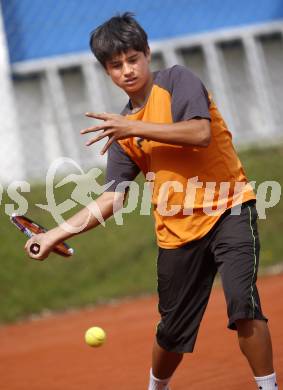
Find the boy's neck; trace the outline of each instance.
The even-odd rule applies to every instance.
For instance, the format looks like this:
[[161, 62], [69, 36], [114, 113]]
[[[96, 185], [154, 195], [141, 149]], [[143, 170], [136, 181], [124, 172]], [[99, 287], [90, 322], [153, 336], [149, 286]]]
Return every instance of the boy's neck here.
[[152, 86], [153, 82], [153, 75], [154, 74], [150, 73], [150, 76], [147, 81], [143, 87], [143, 88], [138, 91], [128, 95], [130, 99], [130, 102], [132, 109], [137, 110], [143, 106], [144, 106], [145, 103], [151, 91]]

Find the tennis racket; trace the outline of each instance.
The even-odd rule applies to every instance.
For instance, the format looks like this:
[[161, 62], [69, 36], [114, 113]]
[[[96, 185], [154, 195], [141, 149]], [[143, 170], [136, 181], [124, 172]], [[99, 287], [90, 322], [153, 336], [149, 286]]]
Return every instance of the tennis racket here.
[[[47, 232], [47, 229], [46, 229], [25, 216], [21, 216], [14, 214], [10, 218], [11, 222], [21, 231], [28, 237], [30, 238], [34, 235]], [[65, 257], [69, 257], [73, 255], [74, 251], [66, 242], [61, 242], [54, 247], [52, 251], [60, 255]], [[38, 254], [40, 250], [40, 246], [37, 242], [31, 245], [30, 250], [34, 255]]]

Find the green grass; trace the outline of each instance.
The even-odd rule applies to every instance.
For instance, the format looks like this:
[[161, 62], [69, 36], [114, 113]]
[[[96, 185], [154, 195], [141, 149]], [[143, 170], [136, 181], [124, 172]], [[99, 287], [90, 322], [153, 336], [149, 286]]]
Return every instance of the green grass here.
[[[265, 181], [277, 181], [282, 188], [283, 182], [283, 146], [281, 146], [264, 149], [258, 149], [248, 150], [240, 154], [241, 161], [243, 162], [249, 181], [256, 180], [256, 190], [259, 184]], [[258, 223], [261, 242], [261, 266], [266, 267], [279, 262], [283, 262], [283, 243], [281, 237], [281, 233], [283, 230], [283, 206], [282, 195], [279, 203], [274, 207], [266, 210], [266, 219], [259, 219]]]
[[[4, 204], [13, 202], [4, 194], [2, 199], [0, 232], [1, 238], [0, 305], [0, 322], [11, 322], [35, 313], [40, 313], [44, 310], [62, 310], [72, 307], [79, 307], [120, 297], [156, 291], [156, 247], [152, 217], [141, 216], [136, 212], [126, 216], [124, 226], [117, 226], [113, 220], [106, 221], [106, 228], [100, 227], [72, 239], [71, 243], [77, 253], [72, 259], [64, 259], [52, 254], [46, 262], [36, 262], [27, 258], [22, 249], [26, 240], [10, 223], [8, 218], [4, 211]], [[265, 180], [275, 180], [282, 183], [283, 175], [283, 146], [266, 149], [257, 149], [241, 152], [241, 159], [245, 166], [249, 180], [255, 180], [259, 183]], [[267, 219], [259, 221], [262, 249], [261, 264], [262, 268], [283, 260], [281, 232], [283, 227], [283, 205], [281, 201], [277, 206], [267, 211]], [[48, 213], [35, 207], [35, 203], [46, 203], [44, 190], [43, 186], [33, 185], [30, 193], [24, 194], [29, 203], [28, 214], [48, 227], [54, 226], [54, 222]], [[67, 199], [71, 193], [73, 187], [69, 186], [56, 195], [57, 203]]]
[[[10, 224], [8, 216], [3, 212], [3, 204], [12, 202], [5, 197], [2, 201], [0, 233], [1, 239], [0, 306], [0, 322], [12, 321], [34, 313], [38, 313], [45, 309], [60, 310], [70, 307], [76, 307], [108, 300], [112, 298], [138, 294], [155, 290], [155, 267], [156, 249], [153, 225], [151, 217], [140, 216], [133, 214], [126, 216], [124, 226], [117, 226], [113, 219], [106, 222], [106, 227], [99, 227], [80, 236], [72, 239], [71, 244], [75, 249], [76, 254], [71, 259], [65, 259], [53, 254], [44, 262], [39, 262], [28, 259], [22, 249], [27, 239], [17, 229]], [[49, 227], [54, 226], [54, 222], [48, 213], [33, 206], [37, 203], [45, 203], [44, 188], [36, 186], [27, 197], [30, 206], [28, 214], [43, 225]], [[72, 192], [65, 189], [56, 199], [58, 203], [67, 198]]]

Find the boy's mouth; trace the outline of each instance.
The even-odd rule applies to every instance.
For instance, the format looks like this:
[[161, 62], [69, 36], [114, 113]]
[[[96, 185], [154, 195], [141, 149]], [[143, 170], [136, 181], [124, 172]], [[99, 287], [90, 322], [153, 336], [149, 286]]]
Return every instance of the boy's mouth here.
[[130, 78], [126, 80], [125, 79], [125, 84], [129, 85], [133, 84], [137, 81], [137, 77], [133, 77], [135, 78]]

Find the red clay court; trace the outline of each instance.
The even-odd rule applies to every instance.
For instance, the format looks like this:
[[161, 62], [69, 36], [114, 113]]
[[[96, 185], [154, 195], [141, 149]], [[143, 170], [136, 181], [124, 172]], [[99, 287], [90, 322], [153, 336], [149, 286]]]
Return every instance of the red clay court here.
[[[6, 390], [124, 390], [146, 390], [151, 356], [151, 346], [157, 320], [156, 297], [147, 297], [91, 309], [50, 316], [13, 325], [0, 327], [0, 390]], [[172, 383], [172, 390], [247, 390], [256, 388], [249, 368], [239, 350], [236, 333], [226, 330], [226, 309], [222, 289], [215, 287], [198, 338], [195, 354], [187, 354]], [[282, 302], [283, 284], [283, 274], [261, 278], [258, 283], [264, 311], [268, 317], [273, 340], [276, 368], [279, 385], [283, 385], [283, 306]], [[92, 325], [102, 326], [106, 331], [108, 337], [106, 345], [97, 349], [88, 347], [84, 342], [84, 331]]]

